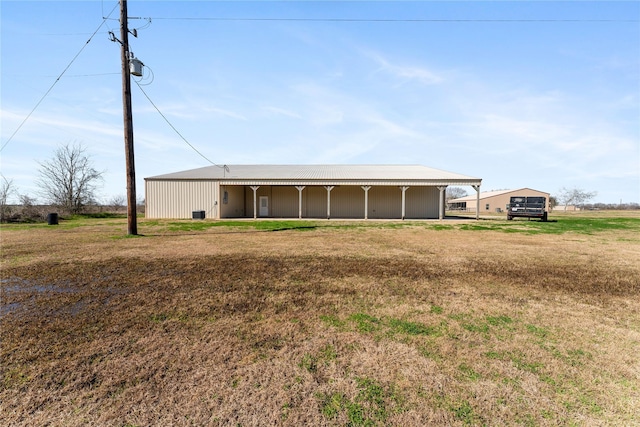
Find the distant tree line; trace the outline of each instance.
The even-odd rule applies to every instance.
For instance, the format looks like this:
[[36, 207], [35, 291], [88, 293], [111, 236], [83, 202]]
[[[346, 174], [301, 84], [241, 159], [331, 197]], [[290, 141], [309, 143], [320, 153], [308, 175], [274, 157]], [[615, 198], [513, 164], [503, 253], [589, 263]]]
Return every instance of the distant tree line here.
[[585, 204], [581, 205], [581, 209], [586, 210], [636, 210], [640, 209], [640, 203], [630, 202], [632, 203], [593, 203]]
[[[106, 210], [117, 212], [126, 208], [126, 197], [122, 195], [112, 197], [106, 205], [97, 203], [96, 191], [103, 178], [104, 172], [96, 170], [81, 143], [59, 145], [51, 158], [40, 163], [38, 185], [40, 195], [46, 202], [40, 206], [32, 196], [19, 194], [12, 181], [1, 175], [0, 188], [0, 222], [19, 221], [42, 221], [53, 208], [61, 215], [102, 212]], [[550, 196], [549, 204], [551, 208], [558, 206], [575, 206], [581, 209], [624, 210], [640, 209], [640, 203], [609, 204], [601, 203], [589, 203], [598, 193], [575, 188], [569, 189], [562, 187], [556, 195]], [[464, 197], [469, 193], [463, 188], [452, 186], [446, 189], [446, 200]], [[20, 204], [8, 204], [9, 199], [17, 194]]]

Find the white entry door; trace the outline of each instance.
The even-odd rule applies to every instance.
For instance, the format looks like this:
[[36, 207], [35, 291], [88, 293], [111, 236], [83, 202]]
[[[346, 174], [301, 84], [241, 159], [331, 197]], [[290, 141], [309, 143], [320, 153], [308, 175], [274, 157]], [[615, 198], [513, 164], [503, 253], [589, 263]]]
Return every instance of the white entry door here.
[[264, 217], [268, 216], [269, 214], [268, 200], [268, 196], [260, 196], [259, 199], [259, 216]]

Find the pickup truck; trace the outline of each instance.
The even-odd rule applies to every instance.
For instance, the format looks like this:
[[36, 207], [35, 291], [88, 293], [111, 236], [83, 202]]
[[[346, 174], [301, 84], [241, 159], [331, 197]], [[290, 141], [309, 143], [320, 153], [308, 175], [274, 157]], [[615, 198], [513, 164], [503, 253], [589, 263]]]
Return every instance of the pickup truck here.
[[540, 218], [543, 222], [547, 222], [546, 197], [537, 197], [515, 196], [510, 198], [510, 202], [507, 211], [507, 219], [511, 220], [515, 217]]

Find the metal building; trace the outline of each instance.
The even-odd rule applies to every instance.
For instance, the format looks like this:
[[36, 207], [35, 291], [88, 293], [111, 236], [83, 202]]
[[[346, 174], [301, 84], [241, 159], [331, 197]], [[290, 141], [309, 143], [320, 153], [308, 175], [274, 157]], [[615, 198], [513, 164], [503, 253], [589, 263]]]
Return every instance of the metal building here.
[[445, 210], [445, 192], [447, 185], [472, 186], [479, 195], [481, 179], [418, 165], [230, 165], [226, 166], [212, 166], [145, 178], [146, 218], [194, 218], [196, 214], [213, 219], [236, 218], [299, 218], [416, 219], [443, 218]]
[[[548, 211], [550, 193], [548, 193], [528, 188], [514, 189], [483, 192], [478, 195], [472, 195], [450, 200], [448, 202], [448, 208], [452, 210], [481, 213], [499, 212], [497, 213], [506, 212], [511, 196], [540, 197], [545, 197], [547, 210]], [[480, 209], [476, 208], [480, 205]]]

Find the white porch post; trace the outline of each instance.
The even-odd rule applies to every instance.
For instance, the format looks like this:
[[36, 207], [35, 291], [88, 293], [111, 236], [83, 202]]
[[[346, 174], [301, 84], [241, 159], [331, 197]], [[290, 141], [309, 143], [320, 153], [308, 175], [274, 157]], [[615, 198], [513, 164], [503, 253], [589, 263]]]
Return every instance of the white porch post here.
[[405, 203], [406, 199], [405, 194], [407, 189], [409, 189], [409, 187], [407, 186], [402, 186], [404, 187], [400, 187], [400, 188], [402, 192], [402, 211], [401, 216], [403, 221], [405, 218]]
[[440, 193], [439, 196], [439, 220], [442, 220], [444, 216], [445, 212], [445, 191], [447, 187], [448, 186], [439, 186], [437, 187]]
[[299, 195], [299, 219], [303, 218], [302, 217], [302, 192], [305, 188], [305, 186], [296, 186], [297, 191], [298, 189]]
[[330, 193], [334, 186], [325, 186], [325, 188], [327, 191], [327, 219], [330, 219]]
[[250, 187], [253, 191], [253, 218], [256, 219], [257, 219], [257, 202], [256, 193], [259, 188], [259, 186], [252, 186]]
[[368, 218], [368, 191], [370, 190], [371, 186], [361, 186], [365, 193], [364, 215], [364, 219], [367, 220]]
[[472, 186], [476, 191], [477, 192], [476, 199], [476, 220], [479, 220], [480, 200], [480, 185], [472, 185]]

